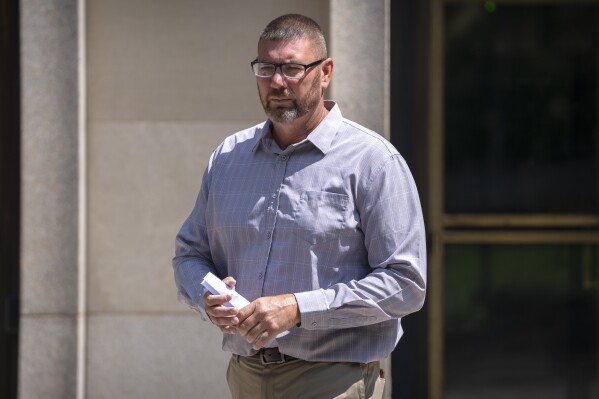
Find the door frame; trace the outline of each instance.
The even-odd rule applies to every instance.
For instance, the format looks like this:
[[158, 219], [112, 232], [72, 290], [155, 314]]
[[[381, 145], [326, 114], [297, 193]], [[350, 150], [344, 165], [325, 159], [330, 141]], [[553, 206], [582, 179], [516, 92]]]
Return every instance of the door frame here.
[[20, 264], [19, 260], [20, 250], [20, 53], [19, 26], [19, 2], [15, 0], [1, 0], [0, 5], [0, 60], [0, 132], [0, 189], [2, 193], [0, 197], [0, 254], [2, 266], [0, 270], [0, 397], [12, 399], [17, 397], [18, 372], [18, 347]]

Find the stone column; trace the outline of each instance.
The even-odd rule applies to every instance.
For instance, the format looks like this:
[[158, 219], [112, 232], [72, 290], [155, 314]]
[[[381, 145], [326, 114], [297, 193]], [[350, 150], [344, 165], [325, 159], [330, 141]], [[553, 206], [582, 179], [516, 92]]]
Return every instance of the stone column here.
[[21, 181], [22, 206], [21, 221], [21, 299], [19, 373], [19, 398], [75, 398], [77, 390], [77, 332], [78, 294], [79, 264], [79, 149], [78, 20], [78, 0], [21, 0], [20, 5], [21, 58], [22, 72], [22, 152]]
[[389, 138], [389, 0], [330, 0], [330, 53], [334, 59], [335, 63], [331, 92], [331, 98], [339, 103], [344, 116], [357, 122]]

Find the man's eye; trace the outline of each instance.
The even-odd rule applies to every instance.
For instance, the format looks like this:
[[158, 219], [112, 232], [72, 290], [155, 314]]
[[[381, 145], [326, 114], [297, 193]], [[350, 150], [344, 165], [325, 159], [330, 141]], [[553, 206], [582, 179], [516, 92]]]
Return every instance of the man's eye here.
[[284, 65], [284, 73], [289, 76], [295, 76], [299, 75], [304, 72], [303, 71], [303, 67], [299, 65], [289, 64], [288, 65]]
[[269, 75], [273, 74], [274, 70], [274, 66], [269, 64], [263, 64], [259, 66], [258, 70], [259, 74], [264, 75]]

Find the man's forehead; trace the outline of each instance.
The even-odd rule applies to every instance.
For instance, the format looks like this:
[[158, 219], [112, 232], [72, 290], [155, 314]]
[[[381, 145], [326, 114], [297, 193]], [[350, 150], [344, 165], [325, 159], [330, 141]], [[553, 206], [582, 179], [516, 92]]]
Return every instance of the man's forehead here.
[[306, 38], [300, 38], [302, 39], [282, 40], [265, 40], [261, 39], [258, 44], [258, 56], [274, 55], [286, 57], [295, 56], [299, 56], [312, 53], [312, 43]]

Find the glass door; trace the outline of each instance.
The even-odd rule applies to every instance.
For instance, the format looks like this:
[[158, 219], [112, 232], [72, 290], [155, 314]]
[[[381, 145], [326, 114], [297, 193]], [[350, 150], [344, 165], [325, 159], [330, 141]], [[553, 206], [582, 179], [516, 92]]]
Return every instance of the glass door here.
[[435, 399], [483, 399], [488, 398], [599, 399], [599, 1], [508, 1], [433, 0], [431, 6], [429, 169], [429, 228], [431, 239], [429, 294], [429, 397]]

